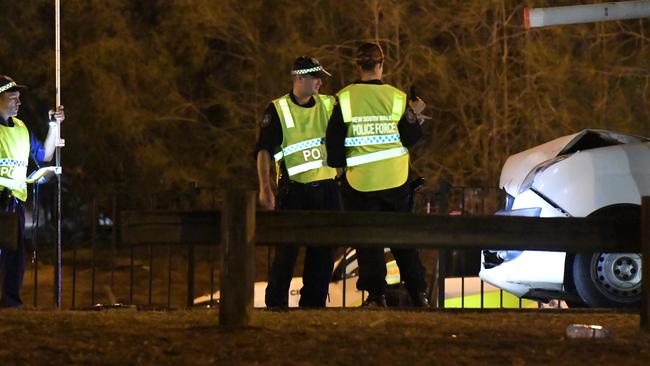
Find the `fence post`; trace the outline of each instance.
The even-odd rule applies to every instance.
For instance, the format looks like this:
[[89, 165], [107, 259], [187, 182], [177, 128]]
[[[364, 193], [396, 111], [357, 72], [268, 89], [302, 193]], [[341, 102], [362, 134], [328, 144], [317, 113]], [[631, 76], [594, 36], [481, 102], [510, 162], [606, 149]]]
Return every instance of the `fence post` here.
[[642, 297], [640, 317], [641, 321], [641, 330], [650, 333], [650, 196], [643, 196], [642, 201], [641, 230], [641, 242], [642, 264]]
[[221, 293], [219, 313], [219, 323], [221, 327], [244, 327], [249, 325], [251, 313], [253, 308], [254, 290], [254, 265], [256, 200], [255, 192], [248, 192], [241, 190], [233, 190], [227, 192], [224, 200], [221, 219]]
[[186, 303], [186, 307], [191, 308], [194, 304], [194, 288], [195, 266], [195, 249], [193, 243], [189, 243], [187, 247], [187, 280]]

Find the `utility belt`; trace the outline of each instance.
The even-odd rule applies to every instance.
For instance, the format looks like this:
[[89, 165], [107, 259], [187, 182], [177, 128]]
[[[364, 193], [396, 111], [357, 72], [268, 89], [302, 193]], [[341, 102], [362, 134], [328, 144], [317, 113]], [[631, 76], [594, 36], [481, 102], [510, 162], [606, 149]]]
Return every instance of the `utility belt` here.
[[17, 203], [16, 199], [13, 195], [11, 190], [8, 188], [0, 187], [0, 210], [9, 212], [13, 212]]
[[316, 188], [335, 184], [335, 180], [332, 178], [333, 179], [328, 179], [322, 180], [306, 183], [294, 182], [296, 181], [289, 180], [289, 186], [302, 187], [307, 187]]
[[290, 180], [288, 175], [281, 175], [281, 176], [278, 182], [278, 197], [281, 201], [290, 191], [300, 191], [304, 192], [308, 191], [317, 190], [330, 186], [334, 186], [338, 183], [333, 179], [328, 179], [322, 180], [306, 183], [302, 183]]

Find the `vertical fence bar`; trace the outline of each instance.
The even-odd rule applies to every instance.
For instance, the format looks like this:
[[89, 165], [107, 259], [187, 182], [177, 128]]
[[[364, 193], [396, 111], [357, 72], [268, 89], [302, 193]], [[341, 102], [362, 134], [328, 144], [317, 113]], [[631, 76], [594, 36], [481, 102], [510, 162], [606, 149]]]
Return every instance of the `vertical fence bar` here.
[[194, 303], [194, 285], [195, 263], [195, 251], [194, 244], [190, 243], [187, 247], [187, 282], [186, 289], [187, 287], [186, 306], [187, 308], [191, 308]]
[[650, 196], [644, 196], [642, 200], [641, 231], [641, 242], [642, 264], [642, 301], [640, 313], [640, 323], [642, 331], [650, 334]]
[[34, 184], [33, 189], [33, 205], [32, 214], [35, 219], [31, 220], [34, 224], [32, 235], [32, 254], [33, 276], [33, 286], [34, 290], [33, 295], [33, 304], [34, 308], [38, 308], [38, 233], [40, 224], [39, 197], [39, 189], [38, 184]]
[[167, 276], [168, 280], [167, 287], [167, 308], [171, 308], [171, 302], [172, 280], [172, 246], [171, 243], [168, 247], [168, 271]]
[[33, 285], [34, 289], [33, 298], [33, 304], [34, 308], [38, 308], [38, 255], [38, 251], [34, 246], [33, 259]]
[[91, 218], [91, 306], [95, 305], [95, 292], [96, 270], [95, 262], [96, 240], [96, 232], [97, 216], [96, 199], [94, 198], [92, 199]]
[[132, 244], [130, 247], [130, 265], [129, 296], [129, 304], [133, 304], [134, 276], [134, 247]]
[[75, 309], [76, 303], [76, 285], [77, 259], [77, 249], [76, 244], [73, 249], [72, 256], [72, 292], [71, 307]]
[[342, 308], [346, 308], [347, 279], [347, 249], [344, 249], [343, 257], [342, 262], [343, 267], [342, 276], [343, 285], [342, 286]]
[[117, 231], [118, 225], [117, 220], [117, 197], [115, 194], [112, 198], [112, 214], [111, 218], [112, 222], [111, 239], [111, 256], [110, 260], [111, 264], [110, 285], [112, 291], [114, 287], [115, 259], [117, 240]]
[[271, 263], [273, 258], [272, 257], [272, 251], [274, 247], [275, 246], [267, 246], [267, 278], [270, 279], [271, 273]]
[[212, 306], [214, 301], [214, 292], [215, 288], [214, 279], [214, 262], [213, 247], [212, 245], [208, 245], [208, 256], [210, 264], [210, 301], [209, 299], [210, 306]]
[[255, 212], [256, 198], [254, 192], [247, 192], [240, 190], [233, 190], [228, 192], [224, 199], [221, 221], [221, 298], [219, 316], [219, 324], [223, 327], [241, 327], [249, 325], [251, 313], [253, 308], [254, 290], [255, 223]]
[[[461, 308], [465, 309], [465, 259], [466, 255], [465, 254], [465, 250], [458, 251], [461, 255], [460, 259], [461, 275]], [[462, 186], [461, 192], [462, 190], [461, 203], [461, 214], [465, 214], [466, 206], [466, 188]]]
[[462, 250], [457, 252], [461, 253], [460, 260], [460, 264], [461, 284], [461, 308], [465, 309], [465, 255], [464, 250]]
[[447, 273], [447, 250], [443, 249], [439, 249], [438, 252], [438, 297], [438, 308], [445, 308], [445, 284]]
[[148, 305], [152, 305], [152, 296], [153, 274], [153, 248], [152, 244], [148, 244], [148, 262], [149, 266], [148, 277]]
[[[435, 258], [432, 264], [432, 272], [430, 282], [427, 291], [427, 297], [430, 304], [437, 304], [432, 306], [437, 306], [438, 301], [437, 297], [438, 295], [437, 291], [439, 278], [438, 268], [439, 256], [439, 250], [434, 250]], [[431, 214], [431, 195], [427, 193], [426, 200], [425, 212], [429, 215]]]

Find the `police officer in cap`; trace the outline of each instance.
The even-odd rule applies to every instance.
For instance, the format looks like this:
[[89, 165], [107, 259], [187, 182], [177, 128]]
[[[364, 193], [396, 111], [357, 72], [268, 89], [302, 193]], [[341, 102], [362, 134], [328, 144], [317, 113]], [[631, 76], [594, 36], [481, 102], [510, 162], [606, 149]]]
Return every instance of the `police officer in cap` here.
[[[318, 93], [322, 83], [322, 78], [331, 76], [314, 57], [303, 56], [296, 59], [291, 70], [292, 88], [290, 92], [272, 101], [266, 109], [255, 150], [259, 185], [259, 202], [267, 210], [340, 210], [337, 186], [334, 180], [337, 171], [327, 166], [324, 139], [327, 124], [335, 103], [335, 97]], [[333, 249], [328, 247], [306, 246], [300, 307], [325, 307], [333, 264]], [[264, 301], [269, 308], [283, 308], [288, 306], [288, 293], [298, 252], [298, 247], [277, 246]], [[276, 179], [271, 178], [271, 159], [274, 159], [277, 173]], [[274, 190], [273, 183], [277, 183], [278, 193]]]
[[[0, 284], [2, 288], [0, 292], [0, 307], [22, 307], [22, 301], [20, 295], [24, 271], [24, 234], [25, 230], [24, 203], [27, 198], [27, 188], [26, 183], [28, 163], [30, 158], [38, 165], [52, 160], [54, 154], [56, 141], [56, 128], [52, 128], [56, 122], [50, 122], [50, 127], [44, 144], [36, 139], [29, 131], [24, 122], [17, 118], [20, 105], [20, 90], [26, 88], [16, 83], [13, 79], [7, 76], [0, 75], [0, 210], [6, 212], [14, 212], [18, 215], [19, 236], [16, 249], [0, 248]], [[50, 111], [50, 120], [55, 119], [61, 122], [65, 118], [62, 105], [59, 111]]]
[[[422, 134], [420, 124], [423, 118], [420, 114], [426, 105], [418, 98], [407, 102], [406, 93], [381, 81], [384, 63], [383, 52], [378, 44], [366, 43], [358, 48], [356, 60], [360, 70], [360, 79], [345, 87], [337, 93], [338, 103], [329, 122], [326, 137], [329, 166], [345, 169], [341, 189], [343, 209], [353, 211], [390, 211], [411, 212], [410, 197], [412, 192], [409, 186], [409, 147], [416, 143]], [[365, 306], [386, 307], [386, 269], [383, 248], [357, 248], [359, 276], [356, 287], [369, 293]], [[429, 307], [426, 293], [425, 270], [416, 249], [406, 249], [390, 248], [400, 270], [401, 281], [404, 281], [414, 306]]]

